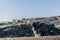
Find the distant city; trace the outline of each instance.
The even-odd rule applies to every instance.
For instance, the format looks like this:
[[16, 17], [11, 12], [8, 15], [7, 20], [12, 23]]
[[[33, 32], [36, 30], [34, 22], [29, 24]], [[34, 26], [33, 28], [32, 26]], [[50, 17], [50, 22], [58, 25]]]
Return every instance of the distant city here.
[[[0, 24], [2, 23], [5, 24], [3, 23], [12, 24], [19, 24], [17, 23], [22, 24], [29, 24], [30, 22], [30, 24], [34, 22], [47, 23], [54, 23], [56, 25], [60, 24], [58, 22], [60, 20], [60, 16], [54, 16], [52, 17], [47, 17], [35, 18], [31, 18], [27, 19], [29, 18], [25, 19], [26, 18], [21, 19], [17, 20], [19, 19], [13, 19], [10, 21], [1, 21]], [[55, 22], [56, 20], [57, 22]]]

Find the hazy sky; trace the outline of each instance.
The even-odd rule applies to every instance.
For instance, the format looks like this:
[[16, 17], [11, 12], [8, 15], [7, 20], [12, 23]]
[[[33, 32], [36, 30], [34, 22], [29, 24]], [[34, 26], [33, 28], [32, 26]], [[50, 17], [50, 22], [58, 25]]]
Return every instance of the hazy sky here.
[[26, 18], [39, 17], [51, 16], [60, 15], [60, 0], [0, 0], [0, 21], [3, 20], [3, 21], [6, 20], [4, 21], [14, 19], [20, 19], [18, 18], [22, 19], [20, 18]]

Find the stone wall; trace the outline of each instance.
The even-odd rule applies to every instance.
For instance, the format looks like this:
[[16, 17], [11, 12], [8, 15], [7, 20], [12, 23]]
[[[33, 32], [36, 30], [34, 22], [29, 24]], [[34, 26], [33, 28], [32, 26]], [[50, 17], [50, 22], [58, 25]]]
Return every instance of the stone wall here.
[[60, 40], [60, 36], [43, 36], [41, 37], [24, 37], [12, 38], [0, 38], [0, 40]]

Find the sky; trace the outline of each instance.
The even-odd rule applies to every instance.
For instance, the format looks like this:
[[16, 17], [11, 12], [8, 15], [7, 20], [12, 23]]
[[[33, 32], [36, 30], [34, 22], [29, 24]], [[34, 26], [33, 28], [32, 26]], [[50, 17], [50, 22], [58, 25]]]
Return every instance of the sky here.
[[0, 0], [0, 21], [9, 21], [13, 19], [17, 19], [28, 18], [32, 18], [39, 17], [43, 17], [56, 16], [60, 15], [60, 0]]

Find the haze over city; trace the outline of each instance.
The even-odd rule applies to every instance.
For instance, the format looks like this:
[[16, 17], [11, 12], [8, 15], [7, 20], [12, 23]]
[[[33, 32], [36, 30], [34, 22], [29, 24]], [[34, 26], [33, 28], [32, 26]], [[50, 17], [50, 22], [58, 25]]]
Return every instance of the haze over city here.
[[12, 19], [16, 19], [29, 18], [42, 17], [51, 16], [55, 16], [60, 15], [60, 0], [0, 0], [0, 21], [11, 21]]

